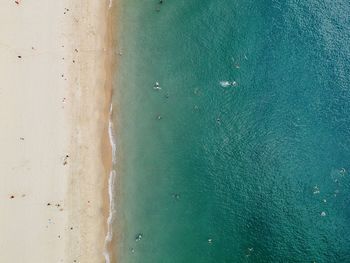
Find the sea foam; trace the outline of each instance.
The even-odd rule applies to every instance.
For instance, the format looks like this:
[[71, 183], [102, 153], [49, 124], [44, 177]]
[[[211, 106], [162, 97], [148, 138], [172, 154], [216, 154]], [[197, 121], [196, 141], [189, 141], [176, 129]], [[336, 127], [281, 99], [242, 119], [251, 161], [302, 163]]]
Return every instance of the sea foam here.
[[[106, 263], [110, 263], [110, 255], [108, 250], [108, 246], [111, 241], [112, 241], [113, 235], [113, 231], [112, 226], [114, 218], [115, 208], [114, 199], [114, 195], [113, 195], [116, 176], [116, 171], [112, 168], [112, 170], [110, 171], [108, 183], [109, 205], [109, 215], [107, 219], [107, 233], [105, 239], [105, 246], [104, 253], [105, 261]], [[112, 150], [112, 166], [116, 163], [116, 144], [115, 139], [113, 135], [113, 128], [112, 117], [113, 109], [112, 102], [110, 106], [109, 119], [109, 128], [108, 130], [109, 134], [109, 138]]]

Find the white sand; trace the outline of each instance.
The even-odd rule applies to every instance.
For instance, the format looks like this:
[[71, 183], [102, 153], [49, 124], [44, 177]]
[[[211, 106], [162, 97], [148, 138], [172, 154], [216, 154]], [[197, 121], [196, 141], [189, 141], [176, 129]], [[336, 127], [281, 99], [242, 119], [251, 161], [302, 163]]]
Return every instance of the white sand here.
[[110, 90], [108, 51], [111, 46], [107, 37], [107, 16], [109, 1], [99, 0], [56, 1], [50, 0], [21, 0], [18, 5], [12, 0], [1, 0], [0, 6], [0, 181], [0, 263], [23, 263], [88, 262], [104, 262], [103, 251], [106, 232], [106, 210], [108, 206], [107, 183], [110, 166], [110, 148], [108, 142], [108, 117]]

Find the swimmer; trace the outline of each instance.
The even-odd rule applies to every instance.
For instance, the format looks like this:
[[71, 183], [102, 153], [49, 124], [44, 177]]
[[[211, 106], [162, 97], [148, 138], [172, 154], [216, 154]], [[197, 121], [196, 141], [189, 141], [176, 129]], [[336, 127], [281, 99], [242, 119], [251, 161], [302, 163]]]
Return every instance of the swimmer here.
[[140, 233], [136, 235], [135, 241], [140, 241], [142, 239], [143, 235], [144, 234]]
[[319, 194], [320, 192], [320, 191], [317, 185], [314, 186], [313, 194]]
[[174, 198], [179, 200], [180, 199], [180, 195], [176, 193], [175, 193], [171, 196]]
[[159, 82], [156, 82], [153, 88], [156, 90], [161, 90], [161, 88], [159, 84]]
[[345, 168], [341, 168], [340, 170], [341, 176], [344, 176], [345, 172], [346, 174], [346, 169]]

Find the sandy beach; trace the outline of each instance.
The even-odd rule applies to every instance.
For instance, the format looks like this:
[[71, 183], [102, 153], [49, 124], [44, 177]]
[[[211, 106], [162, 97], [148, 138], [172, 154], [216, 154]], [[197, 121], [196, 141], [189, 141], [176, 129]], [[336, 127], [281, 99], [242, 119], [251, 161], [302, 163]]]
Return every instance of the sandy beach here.
[[113, 12], [109, 1], [84, 0], [70, 1], [18, 0], [20, 1], [1, 1], [0, 6], [0, 21], [2, 25], [0, 31], [0, 169], [1, 178], [0, 189], [0, 263], [79, 262], [105, 262], [105, 240], [107, 233], [107, 219], [109, 211], [108, 179], [111, 168], [111, 147], [108, 134], [108, 128], [112, 81], [111, 76], [114, 61], [110, 20]]

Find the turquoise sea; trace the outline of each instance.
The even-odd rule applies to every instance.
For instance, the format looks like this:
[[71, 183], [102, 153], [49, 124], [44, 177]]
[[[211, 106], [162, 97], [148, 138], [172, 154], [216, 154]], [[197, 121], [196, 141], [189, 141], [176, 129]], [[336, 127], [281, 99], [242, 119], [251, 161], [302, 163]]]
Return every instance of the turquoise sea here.
[[346, 0], [260, 0], [162, 0], [122, 0], [120, 6], [119, 48], [122, 53], [118, 58], [118, 71], [114, 102], [120, 109], [117, 115], [117, 170], [116, 231], [119, 237], [116, 249], [119, 263], [174, 263], [315, 262], [319, 263], [350, 262], [350, 2]]

